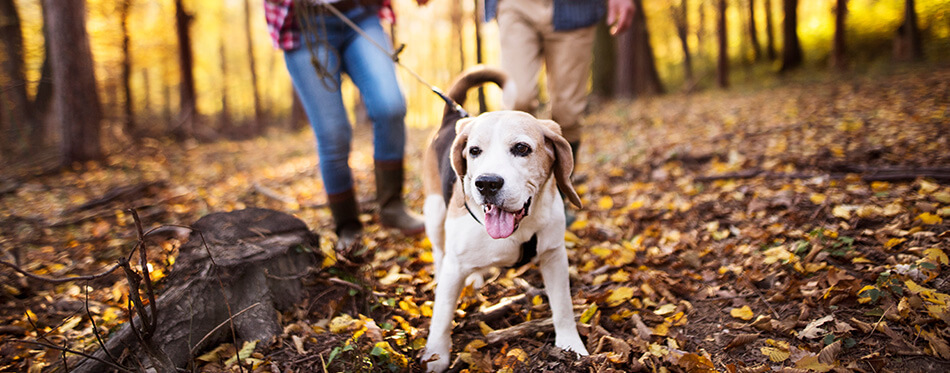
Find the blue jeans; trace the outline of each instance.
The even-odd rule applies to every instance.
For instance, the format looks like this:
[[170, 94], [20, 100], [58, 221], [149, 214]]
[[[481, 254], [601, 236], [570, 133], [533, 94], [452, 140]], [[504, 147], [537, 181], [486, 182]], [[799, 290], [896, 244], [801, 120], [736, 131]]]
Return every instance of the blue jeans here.
[[[315, 133], [321, 173], [327, 193], [331, 195], [347, 191], [353, 187], [353, 177], [348, 161], [352, 140], [352, 130], [339, 88], [341, 73], [345, 72], [359, 89], [373, 125], [374, 145], [374, 159], [380, 161], [403, 160], [406, 135], [405, 124], [406, 104], [396, 77], [394, 63], [390, 57], [331, 13], [327, 12], [323, 16], [315, 14], [311, 23], [317, 29], [305, 34], [317, 49], [318, 62], [334, 75], [323, 83], [311, 62], [311, 52], [306, 43], [302, 43], [302, 47], [284, 52], [284, 58], [294, 86]], [[392, 47], [380, 24], [375, 8], [356, 7], [344, 14], [367, 33], [376, 43], [385, 47], [391, 52]], [[316, 42], [323, 38], [327, 43]]]

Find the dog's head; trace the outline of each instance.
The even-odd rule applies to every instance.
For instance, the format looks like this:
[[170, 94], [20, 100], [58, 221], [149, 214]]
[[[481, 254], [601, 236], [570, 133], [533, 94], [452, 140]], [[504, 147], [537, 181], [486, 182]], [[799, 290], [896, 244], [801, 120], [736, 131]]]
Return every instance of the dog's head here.
[[456, 136], [451, 149], [452, 165], [467, 197], [479, 205], [485, 213], [485, 228], [494, 239], [509, 237], [517, 228], [522, 219], [529, 214], [532, 200], [551, 176], [555, 177], [559, 189], [575, 205], [581, 208], [581, 202], [570, 180], [574, 162], [569, 143], [561, 136], [560, 126], [554, 121], [537, 119], [529, 114], [517, 111], [497, 111], [483, 114], [475, 118], [463, 118], [456, 123]]

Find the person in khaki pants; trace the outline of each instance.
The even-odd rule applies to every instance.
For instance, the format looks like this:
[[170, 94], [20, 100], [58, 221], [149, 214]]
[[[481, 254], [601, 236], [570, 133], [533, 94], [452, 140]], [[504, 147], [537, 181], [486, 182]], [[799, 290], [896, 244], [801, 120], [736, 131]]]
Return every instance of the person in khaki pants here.
[[546, 67], [548, 91], [552, 110], [552, 119], [561, 125], [563, 136], [571, 143], [575, 157], [581, 138], [579, 123], [587, 102], [587, 83], [589, 78], [596, 23], [602, 20], [606, 12], [611, 33], [615, 35], [629, 27], [635, 10], [632, 0], [485, 0], [486, 20], [497, 18], [501, 42], [501, 66], [514, 83], [514, 98], [505, 93], [505, 108], [534, 113], [538, 107], [538, 77], [543, 63]]

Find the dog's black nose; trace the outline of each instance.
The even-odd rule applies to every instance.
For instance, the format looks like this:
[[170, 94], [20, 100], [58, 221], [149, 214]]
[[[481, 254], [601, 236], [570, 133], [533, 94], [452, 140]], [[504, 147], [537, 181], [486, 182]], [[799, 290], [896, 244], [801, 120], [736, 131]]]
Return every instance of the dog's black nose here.
[[476, 188], [482, 195], [487, 196], [493, 196], [501, 189], [504, 184], [504, 180], [501, 176], [493, 174], [486, 174], [480, 176], [476, 178], [475, 183]]

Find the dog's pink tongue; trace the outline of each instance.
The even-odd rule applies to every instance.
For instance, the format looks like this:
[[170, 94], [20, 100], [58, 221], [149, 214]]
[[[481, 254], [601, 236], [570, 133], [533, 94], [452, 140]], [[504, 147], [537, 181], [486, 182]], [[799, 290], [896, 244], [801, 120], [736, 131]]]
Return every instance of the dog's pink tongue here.
[[493, 239], [497, 239], [509, 237], [514, 232], [515, 226], [515, 215], [496, 206], [492, 206], [485, 212], [485, 225], [487, 232]]

